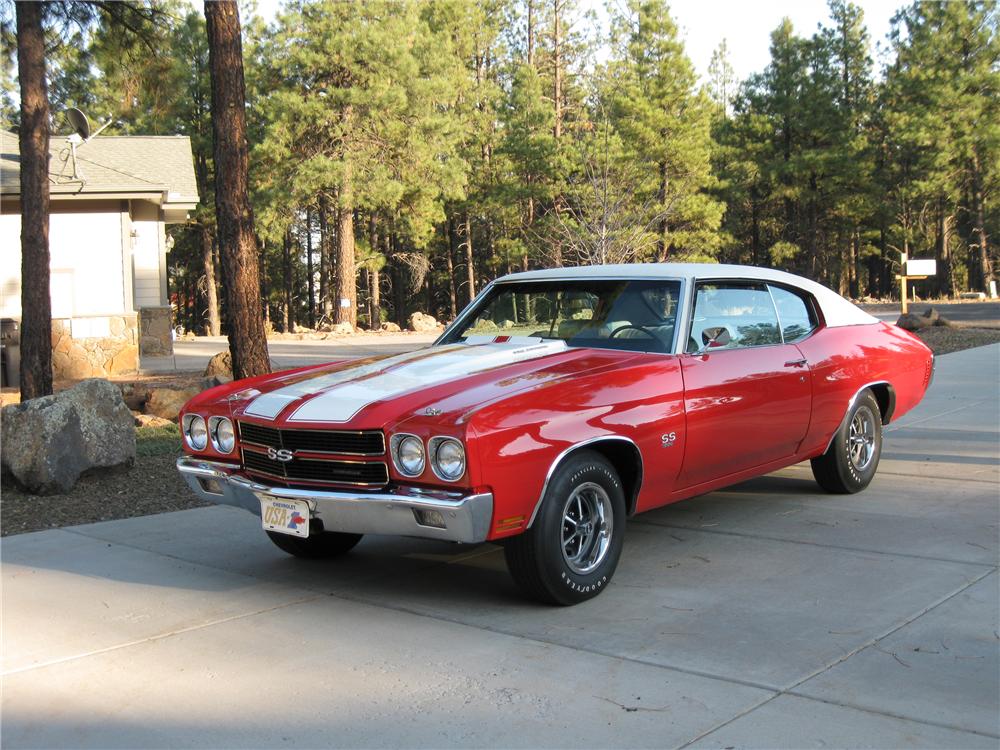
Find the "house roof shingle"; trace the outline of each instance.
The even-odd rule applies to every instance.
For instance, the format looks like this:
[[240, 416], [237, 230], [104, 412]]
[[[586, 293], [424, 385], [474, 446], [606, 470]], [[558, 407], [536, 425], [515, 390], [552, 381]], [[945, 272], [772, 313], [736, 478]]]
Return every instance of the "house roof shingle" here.
[[[77, 171], [82, 180], [74, 180], [66, 136], [52, 135], [49, 146], [50, 156], [49, 173], [51, 194], [92, 194], [126, 192], [166, 193], [167, 202], [197, 202], [198, 196], [190, 139], [186, 136], [98, 136], [86, 143], [77, 146]], [[20, 195], [20, 165], [19, 142], [16, 134], [0, 130], [0, 191], [5, 195]]]

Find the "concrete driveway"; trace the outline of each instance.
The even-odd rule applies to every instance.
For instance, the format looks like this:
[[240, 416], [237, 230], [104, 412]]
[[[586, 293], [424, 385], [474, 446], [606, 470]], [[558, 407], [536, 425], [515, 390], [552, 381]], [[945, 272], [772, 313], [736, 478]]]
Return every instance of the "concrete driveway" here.
[[346, 560], [313, 564], [285, 557], [263, 537], [255, 517], [237, 510], [211, 508], [30, 534], [3, 539], [3, 747], [872, 747], [997, 748], [1000, 687], [998, 578], [1000, 345], [942, 356], [933, 388], [919, 409], [889, 427], [881, 471], [868, 491], [852, 497], [818, 493], [806, 464], [641, 516], [629, 524], [624, 557], [614, 582], [599, 598], [568, 610], [535, 606], [518, 598], [496, 547], [457, 547], [405, 539], [367, 538]]

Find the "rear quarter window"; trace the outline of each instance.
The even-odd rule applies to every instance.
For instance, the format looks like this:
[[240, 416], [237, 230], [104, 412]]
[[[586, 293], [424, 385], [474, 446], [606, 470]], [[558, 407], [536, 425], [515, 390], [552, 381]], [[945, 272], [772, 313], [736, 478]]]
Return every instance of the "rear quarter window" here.
[[806, 296], [783, 287], [768, 285], [776, 307], [782, 334], [785, 343], [792, 343], [802, 340], [813, 332], [819, 323], [815, 312], [815, 302]]

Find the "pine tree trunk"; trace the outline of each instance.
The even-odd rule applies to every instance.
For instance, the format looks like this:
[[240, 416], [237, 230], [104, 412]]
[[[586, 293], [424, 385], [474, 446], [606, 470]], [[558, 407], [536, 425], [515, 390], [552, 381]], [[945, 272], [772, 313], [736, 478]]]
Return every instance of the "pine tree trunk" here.
[[464, 217], [465, 239], [465, 250], [467, 270], [467, 283], [468, 301], [471, 302], [476, 296], [475, 287], [473, 241], [470, 214], [467, 210]]
[[661, 218], [658, 224], [657, 257], [659, 262], [665, 262], [669, 254], [668, 233], [668, 223], [666, 215], [666, 203], [669, 177], [668, 176], [668, 167], [665, 160], [659, 164], [660, 180], [658, 191], [659, 210], [661, 211]]
[[453, 219], [449, 218], [447, 224], [448, 243], [446, 245], [447, 272], [449, 280], [449, 300], [451, 319], [454, 320], [457, 315], [457, 292], [455, 274], [455, 269], [453, 255], [455, 251], [455, 243], [454, 224]]
[[321, 315], [329, 320], [332, 320], [333, 307], [331, 302], [332, 258], [332, 247], [331, 226], [328, 201], [325, 195], [321, 194], [319, 200], [319, 213], [321, 240], [320, 245], [320, 269], [319, 292]]
[[981, 172], [978, 154], [973, 151], [972, 167], [973, 231], [978, 240], [978, 257], [977, 280], [980, 285], [980, 291], [989, 294], [989, 284], [994, 278], [988, 251], [988, 239], [985, 224], [985, 214]]
[[315, 277], [313, 259], [312, 226], [312, 216], [311, 209], [307, 209], [306, 214], [306, 225], [307, 271], [307, 279], [308, 301], [309, 306], [307, 319], [311, 329], [315, 329], [316, 325], [315, 308], [316, 303], [315, 294]]
[[381, 314], [378, 301], [378, 282], [377, 257], [379, 242], [376, 213], [372, 212], [369, 219], [369, 245], [372, 255], [372, 264], [366, 279], [366, 285], [368, 296], [368, 321], [370, 330], [379, 330], [381, 326]]
[[220, 336], [220, 324], [217, 289], [215, 275], [214, 250], [210, 227], [203, 224], [201, 228], [202, 256], [205, 279], [205, 292], [208, 335], [213, 336]]
[[284, 294], [283, 317], [283, 329], [285, 333], [290, 333], [294, 324], [294, 317], [292, 312], [293, 286], [291, 239], [291, 226], [286, 229], [283, 241], [283, 272]]
[[258, 259], [259, 255], [248, 191], [248, 154], [245, 111], [245, 90], [238, 4], [230, 0], [206, 0], [204, 8], [208, 36], [212, 97], [212, 114], [216, 184], [216, 211], [226, 304], [228, 334], [234, 378], [238, 379], [269, 373], [270, 369], [259, 284]]
[[22, 401], [52, 394], [52, 332], [50, 283], [48, 146], [49, 138], [49, 110], [45, 65], [45, 42], [42, 24], [43, 4], [32, 2], [16, 2], [17, 54], [20, 85], [20, 132], [21, 273], [20, 386]]
[[344, 181], [338, 197], [338, 247], [336, 277], [335, 323], [347, 322], [356, 327], [357, 323], [357, 305], [355, 261], [355, 248], [352, 177], [349, 165], [345, 167]]

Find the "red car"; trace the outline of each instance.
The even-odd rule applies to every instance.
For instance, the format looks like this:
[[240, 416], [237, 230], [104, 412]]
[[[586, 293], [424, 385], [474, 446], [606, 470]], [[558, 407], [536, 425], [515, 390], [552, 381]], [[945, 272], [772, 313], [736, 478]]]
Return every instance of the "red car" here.
[[556, 604], [573, 604], [593, 597], [609, 584], [620, 558], [627, 517], [810, 459], [817, 482], [829, 492], [856, 493], [870, 484], [879, 463], [883, 425], [917, 405], [931, 381], [934, 359], [928, 348], [910, 333], [875, 319], [824, 286], [784, 272], [740, 266], [660, 264], [556, 269], [510, 275], [491, 283], [431, 347], [406, 354], [330, 363], [234, 382], [204, 392], [185, 405], [181, 418], [185, 454], [176, 464], [193, 490], [205, 500], [241, 507], [261, 516], [264, 530], [280, 549], [302, 558], [330, 557], [348, 552], [365, 533], [404, 535], [469, 543], [502, 543], [511, 575], [529, 596]]

